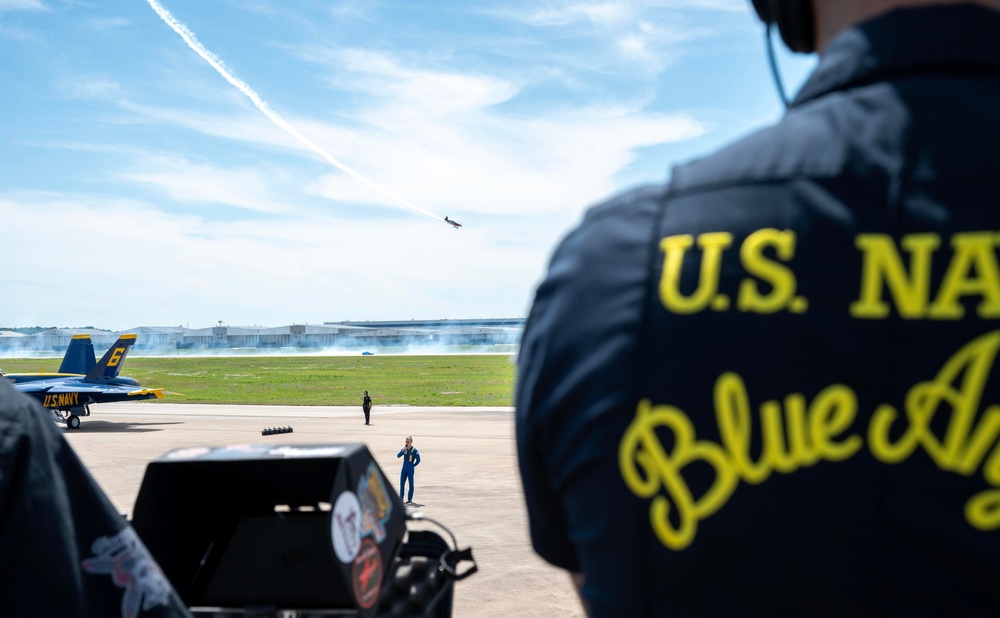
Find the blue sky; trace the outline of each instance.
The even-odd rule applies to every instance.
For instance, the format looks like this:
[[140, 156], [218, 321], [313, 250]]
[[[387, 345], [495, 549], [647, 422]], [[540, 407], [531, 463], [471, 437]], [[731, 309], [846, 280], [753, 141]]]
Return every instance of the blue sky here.
[[[0, 0], [0, 257], [3, 263], [0, 326], [89, 326], [119, 330], [141, 325], [266, 325], [351, 320], [524, 317], [555, 243], [575, 224], [587, 207], [620, 190], [668, 178], [671, 166], [702, 155], [781, 116], [767, 63], [762, 30], [746, 0], [521, 1], [117, 0]], [[151, 4], [159, 4], [282, 120], [315, 148], [308, 147], [262, 111], [167, 24]], [[816, 60], [779, 51], [786, 88], [794, 92]], [[368, 180], [368, 185], [330, 162], [329, 157]], [[439, 219], [447, 215], [465, 225], [456, 231]]]

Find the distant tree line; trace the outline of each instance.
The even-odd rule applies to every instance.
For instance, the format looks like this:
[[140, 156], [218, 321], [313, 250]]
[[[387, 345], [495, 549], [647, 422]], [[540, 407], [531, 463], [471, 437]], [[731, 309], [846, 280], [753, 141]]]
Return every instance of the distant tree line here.
[[59, 328], [63, 328], [69, 330], [80, 330], [84, 329], [95, 330], [106, 330], [104, 329], [96, 329], [92, 326], [76, 327], [60, 327], [50, 326], [44, 327], [40, 326], [26, 327], [6, 327], [0, 326], [0, 330], [5, 331], [11, 331], [26, 335], [33, 335], [45, 331]]

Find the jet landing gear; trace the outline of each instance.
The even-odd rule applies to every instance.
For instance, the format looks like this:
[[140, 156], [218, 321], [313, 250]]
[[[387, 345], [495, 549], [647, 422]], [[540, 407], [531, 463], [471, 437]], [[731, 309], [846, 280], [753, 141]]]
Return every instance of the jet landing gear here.
[[66, 425], [67, 430], [79, 429], [81, 423], [80, 416], [90, 416], [89, 406], [82, 406], [68, 409], [52, 409], [53, 420], [57, 423]]

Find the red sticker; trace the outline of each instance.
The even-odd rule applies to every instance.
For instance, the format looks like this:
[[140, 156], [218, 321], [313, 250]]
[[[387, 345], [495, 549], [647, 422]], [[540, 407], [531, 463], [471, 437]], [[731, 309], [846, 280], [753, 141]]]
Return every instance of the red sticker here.
[[371, 608], [378, 601], [383, 573], [381, 554], [377, 545], [371, 538], [366, 538], [362, 542], [352, 566], [352, 579], [354, 594], [360, 607], [366, 609]]

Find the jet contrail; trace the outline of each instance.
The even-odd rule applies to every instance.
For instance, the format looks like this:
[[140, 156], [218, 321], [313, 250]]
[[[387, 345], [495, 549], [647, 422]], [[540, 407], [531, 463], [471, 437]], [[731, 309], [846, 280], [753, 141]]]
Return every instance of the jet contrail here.
[[419, 207], [383, 188], [342, 163], [326, 152], [303, 135], [268, 106], [266, 102], [244, 82], [232, 75], [219, 58], [203, 46], [186, 26], [178, 20], [156, 0], [146, 0], [161, 19], [183, 39], [187, 45], [207, 62], [224, 78], [250, 99], [254, 106], [278, 126], [297, 139], [304, 145], [329, 163], [398, 203], [411, 209], [436, 219], [442, 218]]

